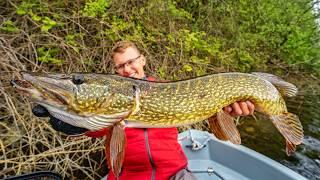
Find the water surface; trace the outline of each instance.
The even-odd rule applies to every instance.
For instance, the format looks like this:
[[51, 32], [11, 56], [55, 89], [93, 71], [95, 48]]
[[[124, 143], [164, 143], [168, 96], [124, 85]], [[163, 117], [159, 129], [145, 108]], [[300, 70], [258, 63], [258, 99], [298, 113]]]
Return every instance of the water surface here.
[[[318, 90], [312, 88], [308, 88], [299, 93], [297, 97], [287, 98], [286, 100], [289, 112], [291, 112], [298, 115], [303, 126], [305, 136], [302, 144], [298, 146], [296, 153], [292, 156], [288, 157], [285, 152], [285, 140], [268, 118], [260, 115], [256, 115], [256, 119], [252, 118], [241, 118], [239, 127], [243, 145], [255, 150], [273, 159], [288, 167], [309, 179], [313, 180], [320, 179], [320, 114], [319, 116], [320, 108], [320, 95]], [[301, 87], [299, 89], [303, 88], [305, 87]]]

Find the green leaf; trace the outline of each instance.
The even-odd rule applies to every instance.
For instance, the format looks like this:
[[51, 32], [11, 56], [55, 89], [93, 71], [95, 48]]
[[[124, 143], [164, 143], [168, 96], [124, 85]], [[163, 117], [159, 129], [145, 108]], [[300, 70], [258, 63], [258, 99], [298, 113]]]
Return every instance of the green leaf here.
[[187, 72], [192, 72], [193, 70], [192, 66], [188, 64], [186, 64], [183, 66], [183, 70]]
[[40, 21], [41, 19], [41, 17], [33, 13], [30, 13], [31, 17], [34, 21]]
[[42, 25], [41, 27], [41, 31], [43, 32], [47, 32], [53, 27], [51, 25]]
[[11, 20], [6, 20], [8, 21], [4, 21], [2, 25], [0, 26], [0, 30], [7, 31], [5, 32], [15, 33], [20, 31], [14, 24]]
[[23, 15], [28, 14], [26, 13], [28, 12], [23, 9], [17, 9], [16, 12], [18, 15]]

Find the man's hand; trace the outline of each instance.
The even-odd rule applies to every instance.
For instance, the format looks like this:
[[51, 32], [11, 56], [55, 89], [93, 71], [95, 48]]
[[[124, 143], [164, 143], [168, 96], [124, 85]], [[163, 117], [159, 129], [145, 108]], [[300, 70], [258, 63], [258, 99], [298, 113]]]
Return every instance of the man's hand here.
[[243, 101], [239, 102], [236, 102], [230, 105], [223, 108], [223, 110], [227, 113], [228, 113], [232, 116], [236, 117], [237, 116], [243, 116], [252, 115], [254, 111], [255, 107], [253, 103], [249, 101]]
[[50, 115], [50, 114], [46, 108], [40, 105], [36, 105], [32, 110], [33, 114], [38, 117], [49, 117], [49, 122], [53, 128], [54, 130], [62, 132], [68, 135], [79, 135], [84, 133], [88, 131], [87, 129], [73, 126], [62, 121]]

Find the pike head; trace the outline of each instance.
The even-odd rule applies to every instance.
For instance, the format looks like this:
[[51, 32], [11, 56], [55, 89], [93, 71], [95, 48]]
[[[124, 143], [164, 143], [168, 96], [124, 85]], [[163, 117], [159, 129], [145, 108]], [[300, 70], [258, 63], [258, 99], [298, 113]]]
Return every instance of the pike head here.
[[137, 89], [135, 84], [135, 80], [113, 75], [94, 74], [84, 73], [60, 74], [45, 74], [21, 72], [21, 78], [16, 79], [11, 81], [11, 83], [19, 92], [28, 97], [33, 101], [47, 108], [51, 115], [65, 122], [75, 126], [95, 130], [110, 126], [122, 120], [131, 114], [135, 110], [136, 102], [135, 96]]

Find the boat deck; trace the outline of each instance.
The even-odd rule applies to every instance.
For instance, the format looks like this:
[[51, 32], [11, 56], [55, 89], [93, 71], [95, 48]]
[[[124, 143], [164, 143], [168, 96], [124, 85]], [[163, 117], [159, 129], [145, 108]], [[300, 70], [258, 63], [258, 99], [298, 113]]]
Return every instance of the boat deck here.
[[[305, 178], [294, 171], [271, 159], [259, 153], [241, 145], [235, 145], [229, 142], [224, 142], [219, 140], [207, 132], [196, 130], [189, 130], [179, 134], [179, 140], [183, 148], [185, 153], [189, 160], [188, 167], [199, 180], [204, 180], [208, 179], [213, 180], [227, 180], [231, 179], [242, 180], [246, 180], [250, 179], [255, 180], [307, 180]], [[198, 146], [194, 146], [196, 150], [192, 150], [192, 139], [199, 144]], [[202, 144], [203, 148], [199, 148]]]

